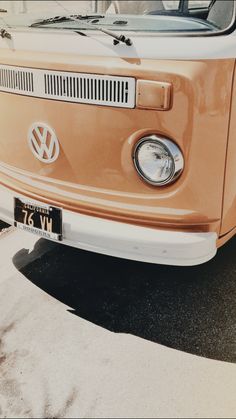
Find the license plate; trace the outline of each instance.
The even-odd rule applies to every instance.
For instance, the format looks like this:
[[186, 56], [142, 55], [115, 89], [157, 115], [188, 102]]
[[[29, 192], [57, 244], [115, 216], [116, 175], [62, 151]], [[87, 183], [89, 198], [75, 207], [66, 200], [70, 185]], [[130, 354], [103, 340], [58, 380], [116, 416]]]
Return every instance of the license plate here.
[[44, 238], [62, 241], [62, 209], [51, 206], [40, 204], [40, 205], [28, 201], [24, 201], [18, 198], [14, 198], [14, 221], [15, 226], [21, 229], [38, 235]]

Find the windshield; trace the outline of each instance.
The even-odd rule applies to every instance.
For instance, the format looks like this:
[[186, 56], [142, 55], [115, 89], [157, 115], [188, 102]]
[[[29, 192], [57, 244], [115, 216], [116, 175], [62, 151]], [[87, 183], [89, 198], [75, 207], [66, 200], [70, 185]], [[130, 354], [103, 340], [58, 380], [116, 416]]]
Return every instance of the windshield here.
[[[132, 0], [100, 0], [74, 1], [66, 0], [62, 1], [14, 0], [6, 1], [0, 0], [0, 11], [1, 27], [29, 27], [33, 26], [41, 29], [44, 28], [80, 30], [96, 30], [100, 27], [114, 31], [149, 32], [175, 32], [183, 33], [188, 32], [197, 33], [202, 32], [213, 33], [224, 31], [228, 29], [233, 25], [235, 18], [235, 4], [234, 0], [143, 0], [136, 1]], [[46, 21], [46, 19], [59, 16], [67, 18]], [[67, 19], [71, 14], [79, 20]]]

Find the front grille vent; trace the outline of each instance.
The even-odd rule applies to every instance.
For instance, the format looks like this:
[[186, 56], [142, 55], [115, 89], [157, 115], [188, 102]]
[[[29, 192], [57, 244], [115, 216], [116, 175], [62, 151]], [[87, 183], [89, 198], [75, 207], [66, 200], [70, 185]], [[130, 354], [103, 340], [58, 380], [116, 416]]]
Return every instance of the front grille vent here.
[[15, 93], [36, 97], [76, 103], [93, 104], [116, 107], [135, 108], [135, 93], [136, 83], [135, 79], [130, 77], [108, 76], [93, 74], [87, 74], [67, 72], [52, 71], [48, 71], [37, 69], [29, 69], [17, 67], [0, 65], [0, 91]]
[[34, 86], [33, 73], [28, 71], [5, 68], [1, 68], [0, 66], [0, 88], [2, 87], [6, 89], [23, 92], [25, 93], [28, 92], [33, 92], [34, 90]]
[[83, 75], [69, 76], [61, 76], [50, 74], [45, 74], [45, 94], [59, 98], [66, 98], [86, 103], [109, 104], [112, 106], [119, 105], [128, 105], [130, 101], [129, 95], [133, 93], [129, 88], [129, 82], [119, 78], [109, 77]]

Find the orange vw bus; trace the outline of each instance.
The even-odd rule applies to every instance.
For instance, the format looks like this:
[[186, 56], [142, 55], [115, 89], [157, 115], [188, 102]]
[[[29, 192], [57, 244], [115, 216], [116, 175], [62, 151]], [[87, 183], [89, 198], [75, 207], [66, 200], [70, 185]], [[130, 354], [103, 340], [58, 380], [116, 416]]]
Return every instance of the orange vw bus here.
[[37, 1], [23, 2], [23, 10], [13, 11], [5, 5], [0, 14], [0, 219], [41, 237], [83, 249], [124, 258], [155, 263], [178, 265], [196, 265], [207, 261], [215, 255], [218, 248], [236, 233], [236, 90], [235, 69], [236, 49], [235, 0], [188, 0], [118, 1]]

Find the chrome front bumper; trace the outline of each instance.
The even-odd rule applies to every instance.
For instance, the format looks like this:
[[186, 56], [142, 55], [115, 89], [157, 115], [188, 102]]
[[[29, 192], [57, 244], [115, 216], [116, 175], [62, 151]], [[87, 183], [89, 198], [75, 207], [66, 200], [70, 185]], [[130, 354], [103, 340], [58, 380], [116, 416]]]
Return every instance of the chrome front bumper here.
[[[206, 262], [215, 256], [217, 249], [216, 244], [217, 234], [213, 232], [207, 233], [178, 232], [174, 231], [162, 230], [132, 225], [85, 215], [73, 212], [67, 210], [63, 210], [63, 244], [94, 252], [132, 260], [141, 261], [150, 263], [186, 266], [197, 265]], [[10, 224], [14, 224], [14, 197], [28, 199], [24, 196], [14, 192], [0, 185], [0, 219]], [[40, 201], [30, 200], [40, 205]]]

